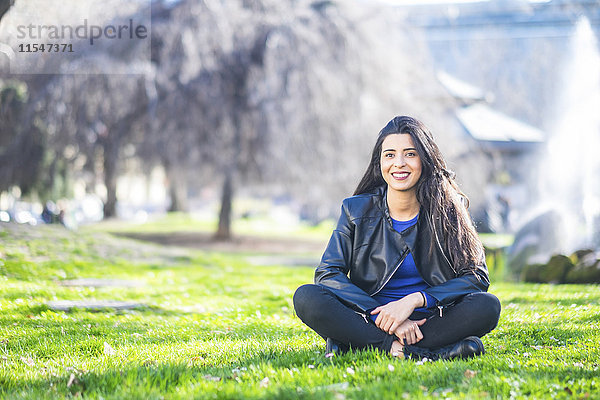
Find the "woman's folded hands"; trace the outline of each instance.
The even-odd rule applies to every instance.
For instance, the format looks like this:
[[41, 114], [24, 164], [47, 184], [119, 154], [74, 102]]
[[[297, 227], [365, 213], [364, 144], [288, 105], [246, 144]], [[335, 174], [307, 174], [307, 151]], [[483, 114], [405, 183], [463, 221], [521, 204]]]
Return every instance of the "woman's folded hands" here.
[[414, 321], [408, 319], [415, 309], [423, 306], [423, 298], [420, 293], [415, 292], [399, 300], [388, 303], [378, 307], [371, 311], [371, 315], [377, 315], [375, 322], [376, 326], [387, 333], [396, 335], [402, 344], [406, 339], [406, 344], [415, 344], [424, 337], [419, 327], [425, 323], [426, 319]]

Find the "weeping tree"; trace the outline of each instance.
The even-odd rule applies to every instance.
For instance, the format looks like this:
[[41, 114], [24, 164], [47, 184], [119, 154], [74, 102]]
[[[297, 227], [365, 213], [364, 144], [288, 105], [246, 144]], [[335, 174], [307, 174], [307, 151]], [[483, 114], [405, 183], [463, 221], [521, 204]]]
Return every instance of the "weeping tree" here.
[[33, 113], [31, 119], [43, 134], [45, 148], [36, 192], [41, 200], [61, 198], [72, 195], [67, 188], [76, 179], [83, 179], [88, 191], [93, 191], [98, 183], [102, 183], [106, 189], [104, 207], [104, 217], [113, 217], [116, 211], [116, 184], [118, 176], [123, 172], [122, 163], [125, 156], [123, 149], [133, 142], [147, 124], [146, 112], [149, 100], [145, 75], [125, 74], [125, 65], [100, 54], [86, 61], [96, 65], [107, 63], [115, 68], [115, 74], [107, 75], [90, 69], [90, 75], [31, 75], [39, 78], [38, 84], [33, 80], [26, 82], [32, 87], [36, 87], [29, 101], [28, 109]]
[[[293, 134], [305, 137], [310, 146], [300, 146], [296, 150], [304, 152], [321, 151], [319, 145], [324, 121], [338, 121], [333, 131], [337, 137], [347, 134], [338, 122], [354, 112], [343, 99], [351, 98], [355, 104], [360, 82], [344, 86], [354, 88], [338, 95], [339, 104], [323, 102], [323, 109], [314, 109], [320, 95], [327, 94], [322, 88], [332, 87], [326, 81], [333, 78], [338, 82], [337, 89], [344, 84], [335, 76], [352, 60], [336, 50], [346, 34], [323, 14], [323, 5], [295, 10], [292, 4], [262, 1], [220, 4], [182, 1], [172, 10], [162, 12], [171, 18], [171, 26], [178, 26], [177, 32], [159, 28], [154, 24], [153, 30], [159, 34], [160, 49], [168, 54], [166, 67], [157, 57], [157, 80], [160, 92], [163, 87], [166, 94], [175, 87], [180, 97], [195, 92], [196, 96], [186, 98], [187, 121], [199, 118], [197, 126], [210, 126], [209, 131], [197, 129], [198, 145], [214, 156], [202, 157], [197, 168], [213, 171], [220, 175], [222, 186], [218, 228], [215, 237], [219, 239], [228, 239], [231, 235], [232, 202], [236, 183], [242, 180], [246, 184], [259, 183], [285, 163], [283, 177], [278, 177], [280, 183], [297, 171], [280, 158], [276, 143], [289, 139], [294, 144]], [[311, 71], [312, 66], [302, 60], [292, 61], [294, 50], [290, 46], [287, 60], [290, 64], [282, 79], [296, 80], [289, 85], [281, 84], [273, 90], [270, 74], [282, 71], [266, 71], [265, 57], [280, 57], [272, 49], [284, 32], [283, 37], [289, 32], [297, 44], [308, 39], [309, 45], [304, 48], [309, 59], [316, 53], [328, 60], [316, 65], [321, 71]], [[318, 73], [321, 81], [305, 91], [297, 78], [309, 80], [312, 73]], [[291, 90], [297, 90], [299, 95], [286, 102], [290, 109], [273, 107]], [[187, 161], [171, 146], [159, 145], [160, 151], [179, 155], [175, 158], [179, 163]], [[167, 103], [169, 95], [160, 96], [158, 107], [182, 113]], [[276, 111], [282, 124], [273, 124], [273, 120], [264, 117], [268, 112]], [[311, 173], [301, 182], [309, 182], [317, 173], [309, 162]], [[340, 114], [324, 108], [339, 109], [341, 104], [345, 113]], [[339, 147], [340, 143], [332, 139], [327, 146]], [[316, 26], [318, 34], [310, 33]]]
[[216, 56], [222, 43], [226, 42], [224, 35], [227, 31], [219, 27], [220, 16], [204, 2], [183, 1], [176, 4], [156, 1], [152, 5], [152, 44], [151, 59], [155, 70], [152, 83], [156, 95], [149, 112], [150, 126], [144, 140], [139, 143], [138, 152], [148, 170], [156, 164], [163, 166], [167, 179], [167, 188], [171, 202], [169, 211], [187, 211], [188, 188], [196, 181], [202, 181], [215, 173], [213, 168], [215, 129], [219, 122], [213, 107], [218, 107], [221, 96], [213, 73]]
[[[116, 201], [117, 179], [122, 170], [123, 148], [133, 141], [135, 133], [143, 130], [147, 121], [144, 117], [148, 106], [148, 98], [144, 77], [137, 75], [77, 75], [63, 76], [56, 85], [57, 91], [47, 100], [56, 106], [49, 121], [55, 124], [54, 132], [61, 128], [60, 138], [54, 144], [68, 143], [72, 150], [72, 162], [78, 156], [83, 157], [81, 164], [89, 172], [100, 177], [106, 189], [106, 198], [104, 204], [104, 217], [108, 218], [116, 215]], [[78, 96], [82, 91], [87, 96]], [[102, 166], [98, 171], [98, 165]]]
[[310, 7], [299, 9], [269, 33], [267, 42], [264, 66], [252, 84], [252, 102], [255, 106], [255, 114], [261, 128], [269, 133], [268, 146], [263, 153], [255, 155], [263, 173], [265, 182], [271, 182], [304, 203], [311, 204], [317, 214], [319, 205], [330, 203], [342, 197], [349, 179], [340, 179], [342, 170], [344, 176], [350, 178], [356, 163], [347, 161], [357, 154], [352, 149], [361, 146], [361, 134], [367, 119], [361, 109], [361, 93], [366, 90], [357, 48], [352, 46], [359, 36], [354, 22], [344, 9], [331, 2], [315, 2]]
[[13, 75], [0, 81], [0, 89], [2, 93], [0, 101], [0, 163], [2, 167], [0, 174], [0, 192], [14, 186], [18, 186], [23, 195], [33, 194], [43, 201], [54, 199], [68, 195], [68, 157], [65, 157], [65, 150], [69, 144], [59, 140], [64, 130], [58, 130], [49, 117], [51, 113], [40, 100], [53, 91], [52, 85], [56, 77], [49, 75]]
[[[219, 30], [212, 26], [217, 22], [203, 2], [191, 4], [183, 2], [174, 7], [172, 3], [154, 1], [152, 5], [152, 36], [151, 59], [154, 70], [151, 85], [155, 94], [149, 109], [149, 128], [144, 137], [137, 146], [139, 156], [148, 171], [157, 165], [162, 166], [166, 174], [166, 183], [170, 201], [169, 211], [188, 211], [188, 190], [190, 180], [198, 179], [205, 173], [206, 157], [211, 156], [207, 145], [210, 140], [210, 130], [205, 109], [196, 100], [198, 87], [190, 82], [200, 80], [200, 53], [205, 64], [207, 58], [211, 56], [213, 47], [191, 45], [193, 36], [199, 35], [208, 40], [215, 35], [219, 35]], [[201, 7], [200, 12], [194, 7]], [[217, 37], [214, 42], [220, 42]]]
[[237, 179], [238, 171], [249, 171], [248, 152], [258, 151], [256, 135], [249, 123], [248, 112], [248, 81], [251, 69], [261, 67], [261, 47], [265, 47], [265, 34], [253, 35], [259, 18], [239, 2], [215, 3], [183, 1], [173, 6], [155, 2], [153, 10], [153, 37], [152, 60], [156, 67], [155, 80], [157, 99], [152, 118], [151, 138], [144, 145], [144, 154], [150, 159], [160, 160], [168, 176], [172, 211], [184, 208], [187, 185], [189, 181], [196, 187], [204, 178], [215, 184], [213, 176], [222, 181], [222, 201], [217, 239], [227, 239], [230, 235], [231, 206], [233, 195], [233, 181]]
[[[84, 177], [89, 190], [93, 190], [96, 183], [103, 183], [106, 188], [105, 217], [115, 216], [116, 207], [116, 180], [123, 170], [124, 149], [138, 137], [147, 124], [147, 108], [152, 96], [148, 83], [153, 72], [144, 63], [144, 43], [137, 41], [111, 41], [92, 46], [81, 46], [76, 58], [60, 60], [59, 65], [51, 64], [52, 68], [66, 72], [59, 74], [33, 74], [18, 77], [28, 89], [26, 112], [21, 112], [20, 117], [9, 121], [13, 132], [19, 132], [16, 121], [27, 125], [25, 138], [35, 138], [38, 131], [43, 140], [38, 140], [44, 146], [39, 167], [27, 160], [23, 169], [29, 171], [37, 193], [42, 200], [70, 195], [63, 190], [57, 190], [57, 186], [65, 186], [76, 178]], [[11, 169], [19, 169], [19, 158], [10, 163]], [[25, 16], [16, 13], [14, 23], [20, 23]], [[77, 7], [76, 2], [67, 2], [64, 8]], [[44, 66], [46, 59], [40, 55], [38, 66]], [[112, 18], [109, 14], [101, 16], [95, 14], [93, 18]], [[11, 177], [12, 183], [21, 186], [21, 182]], [[144, 12], [134, 8], [134, 13], [139, 13], [143, 18]], [[70, 72], [85, 72], [85, 75], [74, 75]], [[106, 9], [102, 8], [97, 11], [104, 14]], [[50, 18], [53, 11], [57, 10], [48, 10]], [[29, 144], [27, 148], [35, 148]]]
[[46, 139], [36, 122], [29, 104], [29, 96], [27, 84], [19, 81], [0, 82], [0, 166], [0, 191], [6, 190], [13, 186], [18, 186], [25, 195], [35, 187], [39, 180], [42, 172], [42, 166], [46, 144]]
[[247, 177], [252, 167], [251, 155], [261, 150], [262, 146], [261, 135], [256, 125], [252, 123], [250, 114], [252, 110], [249, 98], [249, 85], [250, 73], [253, 68], [262, 68], [266, 44], [266, 34], [258, 34], [249, 50], [242, 48], [223, 57], [219, 75], [223, 90], [221, 91], [226, 95], [225, 109], [229, 122], [229, 135], [222, 135], [226, 139], [221, 144], [224, 148], [225, 162], [222, 166], [224, 173], [218, 226], [215, 238], [219, 240], [229, 239], [231, 235], [231, 225], [232, 205], [234, 194], [234, 182], [242, 170]]
[[[448, 97], [435, 82], [434, 72], [427, 68], [427, 59], [419, 44], [398, 27], [398, 22], [376, 8], [355, 7], [327, 1], [304, 3], [268, 1], [195, 2], [183, 0], [161, 11], [169, 23], [152, 25], [160, 45], [161, 57], [157, 61], [157, 85], [165, 112], [173, 116], [186, 114], [185, 119], [193, 124], [167, 122], [187, 146], [196, 134], [198, 151], [194, 157], [168, 145], [158, 145], [160, 151], [176, 155], [169, 158], [181, 165], [193, 162], [197, 176], [212, 176], [208, 184], [221, 181], [221, 204], [216, 238], [229, 238], [234, 188], [254, 186], [274, 194], [291, 194], [314, 209], [317, 218], [330, 214], [331, 206], [351, 191], [368, 159], [364, 149], [372, 145], [375, 132], [395, 114], [443, 115], [451, 105], [438, 101]], [[186, 101], [177, 102], [168, 96], [174, 91]], [[449, 132], [448, 116], [439, 119]], [[165, 124], [165, 120], [158, 118], [158, 124]], [[409, 61], [403, 54], [412, 54]]]

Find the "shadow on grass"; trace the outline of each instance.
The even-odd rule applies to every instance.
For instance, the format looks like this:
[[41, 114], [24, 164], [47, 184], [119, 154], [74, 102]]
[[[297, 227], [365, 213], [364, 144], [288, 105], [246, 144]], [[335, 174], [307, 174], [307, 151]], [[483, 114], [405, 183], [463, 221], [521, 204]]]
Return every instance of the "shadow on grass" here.
[[215, 240], [214, 234], [205, 232], [199, 232], [171, 232], [167, 233], [147, 232], [143, 233], [139, 232], [113, 232], [110, 234], [120, 237], [155, 243], [166, 246], [177, 246], [198, 249], [208, 251], [214, 251], [241, 254], [241, 253], [256, 254], [279, 254], [302, 253], [322, 253], [324, 244], [322, 238], [315, 239], [291, 237], [267, 237], [248, 235], [237, 235], [230, 240], [226, 241]]
[[67, 311], [51, 309], [48, 305], [44, 304], [28, 305], [13, 307], [14, 312], [21, 315], [14, 320], [19, 320], [24, 316], [31, 319], [35, 319], [35, 317], [45, 312], [53, 312], [57, 314], [64, 314], [70, 317], [85, 317], [80, 313], [115, 315], [113, 316], [126, 315], [136, 313], [142, 315], [156, 315], [170, 317], [178, 317], [205, 314], [199, 311], [188, 311], [167, 309], [152, 305], [145, 305], [140, 302], [140, 306], [129, 309], [117, 309], [109, 307], [91, 308], [74, 307]]

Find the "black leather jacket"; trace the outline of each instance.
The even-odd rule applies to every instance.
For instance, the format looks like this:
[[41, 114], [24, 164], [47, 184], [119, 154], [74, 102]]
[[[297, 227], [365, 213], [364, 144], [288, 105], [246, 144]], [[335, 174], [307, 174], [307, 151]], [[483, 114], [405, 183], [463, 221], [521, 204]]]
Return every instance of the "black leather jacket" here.
[[[386, 199], [386, 188], [381, 188], [377, 193], [357, 195], [343, 200], [341, 216], [315, 273], [315, 283], [328, 288], [344, 303], [357, 311], [366, 314], [379, 305], [371, 296], [379, 292], [389, 280], [410, 251], [421, 276], [430, 287], [424, 291], [435, 298], [441, 313], [443, 307], [452, 303], [464, 295], [475, 292], [487, 291], [489, 279], [485, 261], [480, 265], [452, 265], [440, 233], [435, 234], [432, 223], [426, 213], [420, 213], [416, 224], [400, 233], [393, 229]], [[431, 241], [435, 242], [434, 251], [429, 252]]]

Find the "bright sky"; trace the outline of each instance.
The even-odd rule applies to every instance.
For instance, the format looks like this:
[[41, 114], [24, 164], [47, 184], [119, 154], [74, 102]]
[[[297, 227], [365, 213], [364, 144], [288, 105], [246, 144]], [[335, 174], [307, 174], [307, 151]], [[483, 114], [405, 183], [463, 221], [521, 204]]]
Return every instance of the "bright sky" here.
[[393, 5], [414, 5], [435, 4], [449, 4], [466, 3], [487, 2], [490, 0], [376, 0], [379, 2], [388, 4]]
[[[384, 3], [392, 5], [420, 5], [443, 4], [448, 4], [471, 3], [484, 2], [488, 2], [491, 0], [375, 0], [381, 3]], [[552, 0], [527, 0], [531, 3], [546, 3]]]

